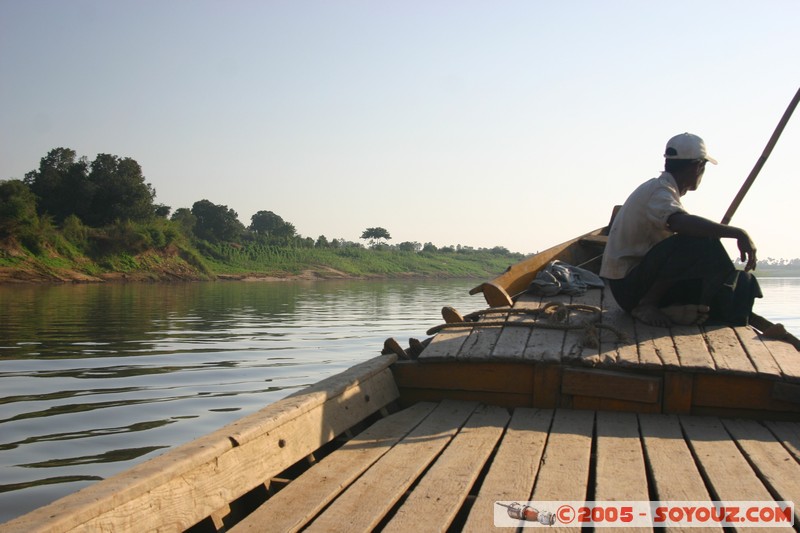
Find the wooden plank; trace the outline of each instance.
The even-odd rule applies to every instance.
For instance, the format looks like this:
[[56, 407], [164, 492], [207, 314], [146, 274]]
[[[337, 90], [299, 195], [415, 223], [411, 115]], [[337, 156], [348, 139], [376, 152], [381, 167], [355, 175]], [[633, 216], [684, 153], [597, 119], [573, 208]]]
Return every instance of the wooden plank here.
[[577, 409], [620, 412], [643, 413], [660, 413], [662, 412], [660, 403], [647, 403], [607, 398], [603, 398], [582, 396], [570, 396], [570, 408]]
[[469, 401], [474, 401], [490, 405], [494, 405], [506, 407], [531, 407], [533, 403], [533, 398], [531, 394], [515, 394], [496, 392], [492, 392], [434, 389], [401, 389], [401, 406], [406, 407], [420, 401], [429, 401], [438, 402], [444, 400]]
[[381, 355], [292, 395], [211, 434], [181, 446], [116, 476], [100, 482], [6, 524], [13, 531], [66, 531], [78, 527], [100, 531], [137, 530], [183, 530], [193, 525], [306, 456], [365, 417], [397, 399], [398, 393], [388, 367], [397, 357]]
[[716, 369], [713, 359], [710, 354], [701, 332], [698, 326], [672, 326], [671, 330], [681, 368], [683, 369], [704, 370], [711, 371]]
[[776, 379], [782, 376], [780, 367], [757, 333], [752, 328], [746, 327], [736, 327], [734, 330], [742, 345], [758, 374]]
[[462, 531], [480, 533], [493, 530], [494, 501], [527, 501], [530, 497], [540, 464], [553, 415], [553, 410], [545, 410], [520, 408], [515, 410], [495, 456], [474, 502]]
[[478, 405], [470, 402], [442, 402], [422, 423], [380, 459], [310, 524], [306, 531], [330, 531], [334, 530], [365, 531], [374, 529], [410, 486], [450, 442], [452, 438]]
[[411, 361], [395, 363], [392, 368], [398, 387], [463, 390], [531, 394], [534, 383], [534, 366], [527, 364], [520, 364], [503, 362], [493, 363], [470, 363], [462, 362], [422, 363]]
[[698, 374], [694, 376], [693, 404], [697, 406], [732, 408], [784, 412], [798, 412], [798, 405], [773, 398], [773, 388], [781, 382], [730, 375], [708, 374]]
[[561, 384], [562, 366], [555, 364], [540, 364], [535, 366], [533, 400], [533, 407], [550, 408], [554, 408], [559, 406]]
[[680, 368], [680, 362], [672, 336], [671, 331], [667, 328], [661, 328], [649, 325], [636, 321], [635, 327], [640, 354], [640, 360], [649, 362], [647, 363], [657, 365], [654, 355], [665, 369]]
[[557, 500], [580, 501], [585, 499], [589, 476], [592, 437], [594, 422], [594, 411], [577, 411], [560, 409], [556, 411], [531, 500], [536, 501], [553, 501]]
[[719, 419], [708, 417], [680, 417], [680, 423], [695, 457], [701, 472], [707, 481], [711, 499], [720, 501], [769, 501], [773, 499], [723, 426]]
[[603, 310], [602, 323], [609, 326], [613, 327], [624, 335], [624, 339], [619, 339], [615, 333], [604, 329], [600, 329], [600, 363], [614, 363], [621, 366], [634, 367], [639, 367], [642, 363], [639, 358], [636, 341], [636, 334], [633, 317], [620, 308], [611, 293], [610, 289], [606, 288], [603, 292], [602, 304]]
[[[597, 329], [587, 324], [587, 327], [567, 332], [562, 353], [562, 359], [579, 362], [584, 365], [595, 366], [604, 362], [600, 356], [601, 347], [600, 342], [601, 338]], [[577, 303], [594, 307], [602, 310], [602, 290], [593, 289], [578, 297], [574, 297], [572, 303]], [[579, 325], [584, 322], [598, 318], [585, 312], [574, 312], [568, 323], [575, 325]], [[610, 360], [605, 362], [614, 363]]]
[[649, 500], [647, 479], [639, 432], [638, 421], [635, 414], [627, 413], [598, 412], [596, 422], [597, 428], [595, 486], [595, 501], [626, 501]]
[[[711, 498], [682, 433], [678, 418], [671, 415], [638, 415], [644, 451], [654, 490], [653, 499], [664, 501], [710, 501]], [[715, 531], [723, 531], [718, 526]]]
[[[640, 439], [638, 421], [635, 414], [625, 413], [598, 412], [596, 416], [596, 445], [594, 501], [649, 501], [647, 476]], [[652, 531], [651, 527], [625, 528], [633, 532]]]
[[[591, 449], [594, 420], [594, 411], [556, 410], [556, 412], [531, 499], [533, 501], [551, 501], [560, 500], [583, 501], [586, 497], [590, 472]], [[568, 529], [578, 531], [579, 527]]]
[[[663, 364], [662, 360], [657, 349], [653, 338], [647, 338], [640, 329], [640, 325], [634, 321], [634, 329], [637, 349], [640, 363], [643, 368], [662, 368]], [[674, 354], [674, 345], [671, 344], [671, 337], [670, 344]]]
[[774, 382], [772, 386], [772, 392], [771, 396], [773, 399], [798, 405], [798, 411], [800, 411], [800, 388], [800, 384], [780, 382]]
[[500, 438], [509, 419], [508, 411], [499, 407], [483, 406], [478, 408], [418, 484], [382, 531], [389, 533], [394, 532], [432, 532], [445, 531], [451, 523], [467, 496], [471, 488]]
[[[557, 363], [561, 361], [562, 351], [566, 335], [566, 331], [562, 329], [547, 329], [544, 327], [537, 327], [532, 330], [527, 343], [524, 353], [525, 358], [536, 362]], [[543, 298], [543, 306], [548, 303], [570, 303], [572, 299], [568, 296], [560, 294], [547, 298]], [[537, 321], [537, 323], [543, 322], [547, 323], [548, 319], [541, 316]]]
[[[474, 361], [488, 361], [492, 359], [491, 354], [504, 328], [501, 325], [496, 327], [480, 327], [474, 328], [464, 343], [458, 355], [458, 359], [465, 362]], [[480, 316], [478, 322], [505, 322], [508, 318], [508, 313], [501, 314], [497, 313]]]
[[800, 418], [796, 412], [780, 411], [769, 411], [761, 409], [728, 408], [718, 407], [708, 407], [694, 405], [692, 411], [692, 415], [703, 416], [709, 416], [723, 418], [741, 418], [759, 420], [771, 420], [798, 421]]
[[800, 462], [800, 424], [795, 422], [775, 421], [765, 421], [764, 423], [795, 459]]
[[694, 378], [692, 374], [668, 371], [664, 373], [663, 413], [676, 414], [691, 414], [693, 398]]
[[785, 379], [794, 382], [800, 382], [800, 353], [790, 344], [786, 342], [767, 338], [761, 336], [762, 341], [773, 357], [779, 366]]
[[433, 411], [436, 405], [432, 403], [419, 403], [413, 406], [378, 421], [317, 464], [272, 497], [233, 528], [231, 533], [261, 532], [267, 523], [272, 531], [296, 531], [300, 529], [352, 482]]
[[755, 421], [749, 420], [723, 420], [724, 425], [752, 466], [758, 476], [770, 490], [777, 500], [794, 501], [800, 501], [800, 465], [796, 460], [770, 432], [767, 428]]
[[455, 360], [458, 354], [473, 329], [469, 327], [456, 327], [458, 328], [446, 329], [437, 333], [419, 356], [418, 359], [422, 361], [428, 360], [432, 361], [450, 359]]
[[661, 389], [661, 378], [657, 377], [594, 369], [564, 368], [562, 372], [562, 393], [567, 394], [624, 400], [648, 403], [656, 403], [660, 401]]
[[725, 326], [708, 326], [703, 328], [705, 337], [712, 357], [719, 372], [739, 374], [755, 374], [755, 368], [744, 350], [738, 337], [732, 328]]
[[[499, 337], [492, 353], [493, 357], [498, 358], [516, 358], [522, 360], [524, 356], [525, 347], [528, 339], [531, 333], [532, 329], [524, 327], [504, 327]], [[520, 309], [533, 310], [538, 309], [541, 304], [541, 298], [530, 295], [522, 295], [514, 305], [514, 309]], [[519, 322], [535, 322], [536, 318], [534, 315], [526, 315], [511, 315], [507, 321], [512, 323]]]
[[[458, 355], [458, 359], [466, 362], [484, 360], [490, 360], [492, 351], [502, 331], [502, 326], [493, 326], [489, 327], [480, 327], [474, 328], [462, 346]], [[497, 317], [498, 320], [506, 317]]]

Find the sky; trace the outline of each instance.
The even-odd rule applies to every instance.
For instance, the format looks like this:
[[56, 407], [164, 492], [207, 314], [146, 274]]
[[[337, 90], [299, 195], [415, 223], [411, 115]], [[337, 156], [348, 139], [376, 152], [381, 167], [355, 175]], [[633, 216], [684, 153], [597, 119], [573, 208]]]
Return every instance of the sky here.
[[[178, 209], [203, 199], [234, 209], [245, 226], [258, 210], [276, 212], [306, 237], [357, 241], [368, 226], [388, 229], [394, 243], [413, 241], [443, 246], [502, 247], [531, 254], [606, 224], [613, 209], [640, 183], [661, 173], [665, 141], [685, 130], [702, 136], [719, 166], [709, 165], [700, 188], [683, 198], [687, 211], [719, 221], [755, 164], [800, 84], [800, 3], [795, 0], [553, 1], [358, 1], [0, 0], [0, 179], [23, 178], [54, 147], [68, 147], [92, 161], [100, 152], [135, 159], [157, 194], [156, 201]], [[800, 111], [796, 113], [731, 223], [747, 230], [757, 245], [759, 259], [800, 257], [798, 226], [800, 203]]]

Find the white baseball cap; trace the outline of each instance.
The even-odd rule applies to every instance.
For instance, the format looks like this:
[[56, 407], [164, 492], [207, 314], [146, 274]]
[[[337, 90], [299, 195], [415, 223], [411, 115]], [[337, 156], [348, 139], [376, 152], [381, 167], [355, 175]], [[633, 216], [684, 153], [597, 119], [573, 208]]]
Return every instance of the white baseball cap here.
[[708, 161], [715, 165], [718, 164], [716, 160], [707, 154], [705, 143], [701, 137], [687, 132], [673, 137], [667, 143], [664, 156], [667, 159], [704, 160]]

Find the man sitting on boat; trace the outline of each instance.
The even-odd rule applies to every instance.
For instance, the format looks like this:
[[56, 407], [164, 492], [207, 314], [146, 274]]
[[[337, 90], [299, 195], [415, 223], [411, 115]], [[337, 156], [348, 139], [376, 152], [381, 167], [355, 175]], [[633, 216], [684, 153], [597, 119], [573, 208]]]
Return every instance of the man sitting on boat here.
[[[762, 297], [757, 282], [748, 272], [756, 268], [756, 247], [745, 230], [687, 213], [679, 200], [686, 192], [696, 190], [700, 183], [707, 163], [718, 164], [707, 153], [704, 141], [696, 135], [684, 133], [669, 139], [665, 153], [665, 170], [661, 175], [642, 184], [630, 195], [614, 219], [603, 258], [600, 275], [606, 279], [618, 304], [637, 319], [647, 324], [665, 327], [675, 324], [700, 324], [708, 319], [732, 325], [746, 325], [755, 297]], [[746, 261], [744, 271], [737, 271], [720, 241], [721, 237], [736, 239], [742, 262]]]

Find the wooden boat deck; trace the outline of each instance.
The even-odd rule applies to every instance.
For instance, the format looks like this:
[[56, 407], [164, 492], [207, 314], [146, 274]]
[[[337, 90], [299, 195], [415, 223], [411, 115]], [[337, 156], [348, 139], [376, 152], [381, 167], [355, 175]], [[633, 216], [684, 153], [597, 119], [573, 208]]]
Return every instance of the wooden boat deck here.
[[[607, 289], [593, 289], [578, 297], [559, 295], [545, 299], [524, 295], [515, 302], [514, 310], [536, 310], [551, 302], [591, 306], [601, 310], [600, 324], [614, 329], [598, 329], [595, 344], [586, 341], [587, 330], [550, 329], [545, 317], [507, 312], [482, 316], [477, 324], [445, 329], [437, 334], [416, 361], [399, 361], [393, 368], [405, 405], [421, 400], [474, 399], [493, 405], [616, 410], [650, 413], [703, 414], [744, 417], [800, 420], [800, 353], [788, 343], [764, 338], [750, 327], [704, 326], [651, 327], [635, 321], [619, 308]], [[573, 322], [588, 314], [574, 311], [569, 319]]]
[[269, 530], [282, 531], [419, 531], [492, 531], [495, 501], [718, 501], [800, 501], [800, 425], [796, 422], [764, 422], [703, 417], [557, 409], [519, 408], [511, 410], [476, 403], [445, 400], [438, 403], [422, 402], [382, 419], [323, 459], [230, 530], [234, 533]]

